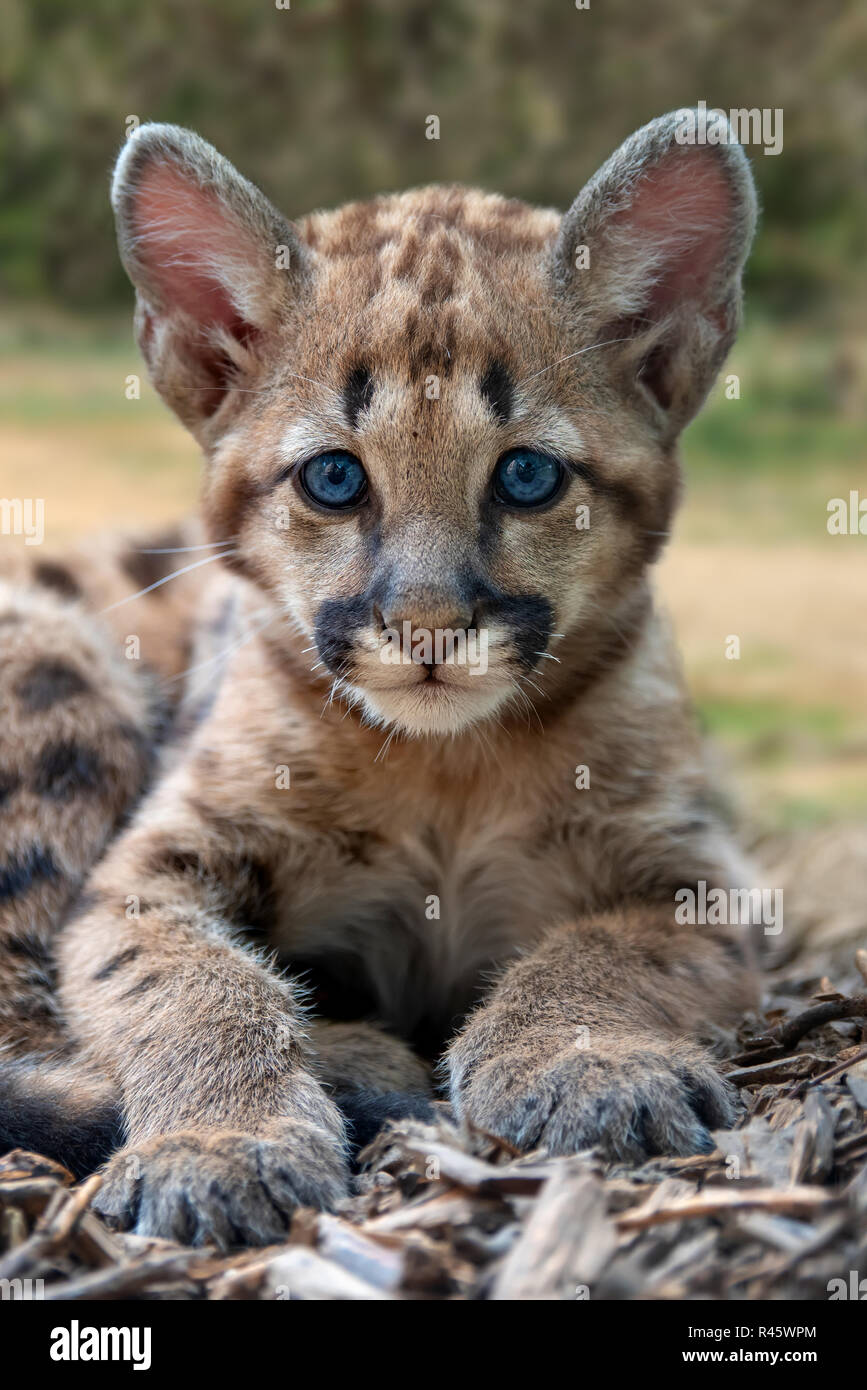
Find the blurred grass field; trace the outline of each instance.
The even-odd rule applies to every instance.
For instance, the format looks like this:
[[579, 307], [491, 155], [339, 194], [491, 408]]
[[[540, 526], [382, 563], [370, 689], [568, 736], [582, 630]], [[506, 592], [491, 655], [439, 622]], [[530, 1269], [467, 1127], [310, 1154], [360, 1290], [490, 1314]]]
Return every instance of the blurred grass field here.
[[[831, 823], [867, 815], [867, 536], [829, 536], [826, 525], [828, 500], [858, 488], [866, 496], [864, 389], [867, 367], [857, 345], [759, 323], [747, 327], [725, 370], [740, 380], [740, 399], [726, 399], [724, 376], [683, 443], [687, 495], [657, 577], [660, 592], [676, 623], [689, 679], [704, 724], [721, 749], [721, 773], [750, 823], [759, 831]], [[125, 318], [77, 320], [47, 311], [5, 316], [0, 338], [0, 494], [45, 499], [47, 544], [51, 546], [114, 526], [145, 527], [176, 517], [196, 505], [198, 467], [197, 449], [148, 384]], [[141, 377], [141, 400], [127, 400], [124, 383], [131, 372]], [[740, 638], [740, 659], [726, 659], [729, 637]]]

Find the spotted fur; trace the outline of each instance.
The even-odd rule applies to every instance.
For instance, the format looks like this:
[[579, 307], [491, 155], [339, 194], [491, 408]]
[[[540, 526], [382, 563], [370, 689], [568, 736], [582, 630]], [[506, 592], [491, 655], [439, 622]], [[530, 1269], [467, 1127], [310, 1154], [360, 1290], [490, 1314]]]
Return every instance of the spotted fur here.
[[[748, 166], [737, 145], [680, 146], [675, 114], [638, 131], [589, 184], [566, 215], [460, 187], [424, 188], [289, 222], [201, 139], [175, 127], [143, 126], [123, 148], [112, 188], [122, 257], [137, 290], [137, 337], [156, 386], [204, 447], [203, 535], [223, 557], [192, 604], [175, 603], [157, 557], [127, 556], [112, 566], [102, 624], [86, 615], [87, 571], [59, 564], [10, 596], [2, 696], [22, 738], [0, 769], [11, 826], [4, 872], [12, 935], [1, 974], [11, 1017], [26, 971], [82, 1068], [99, 1074], [124, 1123], [125, 1146], [110, 1162], [101, 1198], [106, 1213], [141, 1232], [228, 1244], [277, 1238], [296, 1202], [334, 1203], [347, 1181], [342, 1103], [358, 1138], [378, 1116], [426, 1109], [432, 1063], [438, 1061], [458, 1114], [519, 1144], [567, 1152], [594, 1144], [615, 1157], [706, 1148], [709, 1126], [730, 1121], [731, 1099], [698, 1041], [751, 997], [739, 939], [676, 926], [673, 891], [698, 880], [736, 886], [750, 877], [714, 806], [671, 638], [653, 603], [649, 568], [667, 534], [679, 492], [676, 436], [703, 400], [735, 332], [755, 206]], [[147, 795], [142, 750], [155, 721], [146, 682], [133, 678], [116, 652], [118, 597], [150, 586], [143, 654], [168, 688], [192, 657], [190, 676]], [[438, 661], [383, 665], [383, 631], [484, 628], [491, 642], [486, 674]], [[496, 460], [522, 446], [560, 459], [564, 485], [532, 515], [500, 504], [490, 484]], [[307, 459], [336, 449], [361, 458], [369, 481], [364, 504], [342, 515], [311, 503], [298, 476]], [[49, 991], [44, 946], [59, 966], [59, 1003]], [[590, 787], [576, 789], [576, 764], [589, 768]]]

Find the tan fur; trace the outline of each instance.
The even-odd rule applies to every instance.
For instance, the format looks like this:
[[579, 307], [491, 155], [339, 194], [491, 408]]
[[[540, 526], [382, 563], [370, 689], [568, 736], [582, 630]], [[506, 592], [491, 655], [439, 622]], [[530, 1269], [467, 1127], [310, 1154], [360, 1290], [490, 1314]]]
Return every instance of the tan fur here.
[[[668, 117], [632, 138], [565, 218], [460, 187], [421, 189], [289, 223], [199, 139], [168, 127], [145, 127], [123, 152], [113, 187], [123, 255], [137, 287], [139, 338], [154, 379], [206, 451], [202, 514], [211, 541], [229, 544], [176, 742], [164, 752], [159, 780], [95, 869], [59, 945], [63, 1017], [84, 1058], [104, 1071], [122, 1102], [130, 1144], [109, 1164], [103, 1208], [138, 1230], [198, 1239], [270, 1239], [295, 1200], [332, 1202], [344, 1181], [341, 1118], [326, 1090], [426, 1091], [427, 1072], [407, 1046], [443, 1063], [457, 1113], [520, 1144], [569, 1151], [595, 1144], [621, 1158], [666, 1149], [690, 1153], [731, 1116], [731, 1098], [696, 1040], [733, 1017], [751, 996], [738, 933], [677, 926], [673, 893], [701, 879], [722, 887], [750, 881], [714, 807], [673, 644], [654, 607], [648, 567], [668, 529], [680, 482], [673, 438], [704, 395], [733, 333], [754, 206], [744, 158], [736, 149], [677, 152]], [[420, 629], [484, 627], [491, 640], [485, 675], [452, 664], [384, 666], [381, 633], [406, 619]], [[512, 510], [490, 496], [496, 460], [519, 446], [570, 461], [564, 493], [539, 512]], [[370, 489], [364, 508], [339, 514], [311, 505], [296, 477], [303, 460], [338, 448], [362, 459]], [[346, 990], [354, 996], [354, 1022], [310, 1023]], [[597, 255], [583, 283], [571, 265], [579, 235]], [[664, 239], [679, 197], [683, 219], [668, 259]], [[576, 767], [590, 768], [590, 787], [575, 787]], [[656, 179], [671, 179], [661, 216]], [[590, 507], [590, 529], [575, 528], [580, 506]], [[275, 968], [275, 958], [300, 977], [300, 989]], [[276, 268], [275, 249], [289, 250], [289, 270]], [[188, 612], [168, 627], [188, 634]]]

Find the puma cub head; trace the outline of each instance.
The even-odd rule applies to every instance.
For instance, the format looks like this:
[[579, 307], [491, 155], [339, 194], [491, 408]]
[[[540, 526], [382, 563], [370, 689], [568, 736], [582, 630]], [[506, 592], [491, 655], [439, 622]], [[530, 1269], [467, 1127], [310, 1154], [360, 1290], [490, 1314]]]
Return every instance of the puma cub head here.
[[680, 144], [684, 113], [671, 113], [634, 133], [589, 182], [565, 215], [461, 187], [428, 187], [289, 222], [213, 148], [191, 132], [165, 125], [144, 125], [128, 140], [112, 185], [121, 253], [137, 292], [137, 335], [154, 384], [205, 448], [204, 516], [214, 542], [233, 542], [227, 561], [276, 602], [282, 642], [369, 719], [408, 734], [455, 734], [485, 719], [522, 718], [541, 690], [554, 710], [640, 625], [645, 609], [644, 573], [668, 530], [678, 491], [677, 436], [702, 402], [737, 331], [741, 274], [755, 223], [755, 198], [747, 160], [737, 143]]

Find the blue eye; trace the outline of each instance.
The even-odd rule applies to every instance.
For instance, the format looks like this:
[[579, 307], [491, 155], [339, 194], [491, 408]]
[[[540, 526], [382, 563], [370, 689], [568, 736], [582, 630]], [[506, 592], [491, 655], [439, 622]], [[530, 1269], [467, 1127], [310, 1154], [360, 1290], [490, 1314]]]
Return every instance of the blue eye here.
[[530, 449], [516, 449], [504, 454], [497, 463], [493, 477], [494, 492], [501, 502], [513, 507], [535, 507], [549, 501], [559, 489], [563, 475], [563, 466], [558, 460]]
[[342, 509], [352, 507], [362, 500], [366, 492], [367, 480], [363, 466], [358, 459], [348, 452], [332, 451], [317, 456], [303, 464], [300, 473], [300, 480], [307, 494], [321, 506], [333, 509]]

